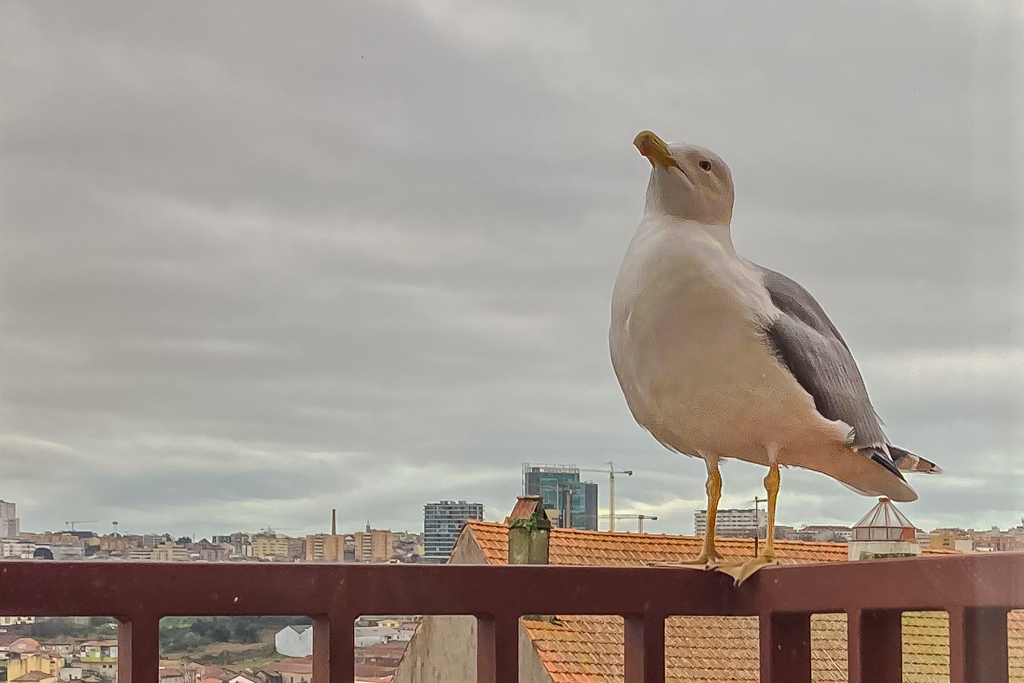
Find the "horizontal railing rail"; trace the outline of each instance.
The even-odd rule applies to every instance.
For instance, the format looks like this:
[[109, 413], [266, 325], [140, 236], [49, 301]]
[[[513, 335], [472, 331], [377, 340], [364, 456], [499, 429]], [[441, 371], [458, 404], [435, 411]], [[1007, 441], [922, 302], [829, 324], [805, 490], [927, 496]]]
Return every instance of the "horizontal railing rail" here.
[[119, 619], [119, 681], [157, 683], [159, 676], [159, 620], [165, 616], [298, 615], [311, 617], [314, 624], [314, 681], [348, 683], [354, 679], [354, 621], [362, 614], [472, 615], [478, 619], [477, 640], [478, 682], [511, 683], [518, 681], [519, 617], [537, 614], [619, 615], [624, 618], [625, 683], [663, 683], [665, 676], [665, 619], [674, 616], [757, 616], [760, 624], [761, 679], [763, 683], [807, 683], [811, 682], [810, 615], [817, 613], [845, 613], [848, 621], [850, 683], [895, 683], [901, 680], [901, 614], [905, 611], [947, 611], [950, 616], [950, 683], [1008, 683], [1007, 612], [1024, 608], [1024, 553], [1003, 553], [812, 565], [781, 566], [764, 569], [738, 588], [724, 574], [679, 567], [628, 568], [540, 566], [282, 564], [0, 561], [0, 616], [110, 616]]

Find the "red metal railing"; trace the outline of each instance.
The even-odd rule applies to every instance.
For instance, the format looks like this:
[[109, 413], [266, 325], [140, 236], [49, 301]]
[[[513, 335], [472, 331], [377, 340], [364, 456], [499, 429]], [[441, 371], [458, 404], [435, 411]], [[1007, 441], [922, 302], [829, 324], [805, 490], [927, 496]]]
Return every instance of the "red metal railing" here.
[[950, 683], [1006, 683], [1008, 679], [1007, 611], [1024, 607], [1024, 554], [1012, 553], [767, 568], [737, 589], [725, 575], [683, 568], [613, 568], [546, 566], [413, 566], [228, 564], [0, 562], [0, 614], [46, 616], [113, 616], [119, 620], [119, 681], [157, 683], [159, 668], [159, 620], [164, 616], [239, 615], [304, 615], [314, 619], [314, 677], [317, 682], [349, 683], [354, 677], [353, 621], [362, 614], [405, 614], [472, 615], [478, 619], [478, 682], [511, 683], [518, 681], [518, 618], [531, 614], [599, 614], [624, 616], [624, 662], [626, 683], [663, 683], [665, 676], [665, 618], [672, 616], [758, 616], [760, 621], [760, 662], [762, 683], [809, 683], [811, 679], [810, 617], [816, 613], [847, 613], [849, 636], [849, 680], [853, 683], [898, 683], [901, 679], [901, 612], [906, 611], [948, 611], [950, 619]]

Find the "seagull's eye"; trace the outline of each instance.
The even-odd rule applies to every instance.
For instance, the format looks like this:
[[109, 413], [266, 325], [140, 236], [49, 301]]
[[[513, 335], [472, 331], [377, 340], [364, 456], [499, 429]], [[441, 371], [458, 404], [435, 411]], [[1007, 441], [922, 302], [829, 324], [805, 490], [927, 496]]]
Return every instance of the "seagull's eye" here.
[[710, 172], [712, 168], [712, 163], [707, 160], [701, 160], [698, 164], [701, 169], [705, 171]]

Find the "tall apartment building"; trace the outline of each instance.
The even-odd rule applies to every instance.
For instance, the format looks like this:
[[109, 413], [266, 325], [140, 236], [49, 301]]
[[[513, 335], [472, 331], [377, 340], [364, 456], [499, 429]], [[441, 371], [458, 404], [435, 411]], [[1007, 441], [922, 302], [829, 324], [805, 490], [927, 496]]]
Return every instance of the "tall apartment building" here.
[[543, 465], [523, 463], [523, 493], [527, 495], [541, 495], [547, 510], [557, 511], [557, 523], [559, 527], [592, 530], [598, 530], [598, 484], [581, 480], [579, 467], [572, 465]]
[[263, 559], [299, 559], [304, 556], [303, 545], [303, 539], [283, 536], [276, 536], [263, 535], [252, 538], [252, 556]]
[[0, 538], [5, 538], [12, 539], [20, 537], [20, 521], [16, 514], [16, 503], [0, 500]]
[[312, 562], [345, 562], [345, 535], [337, 535], [336, 510], [332, 508], [331, 529], [330, 534], [314, 534], [305, 536], [305, 560]]
[[386, 562], [392, 557], [393, 539], [393, 533], [389, 530], [372, 529], [368, 523], [364, 531], [354, 533], [355, 554], [357, 562]]
[[429, 503], [424, 506], [424, 556], [426, 560], [436, 562], [446, 561], [467, 519], [483, 520], [484, 508], [481, 503], [468, 503], [464, 501], [441, 501], [436, 503]]
[[[753, 538], [756, 533], [759, 538], [763, 538], [767, 528], [767, 516], [763, 510], [752, 508], [748, 509], [719, 509], [717, 512], [715, 536], [726, 537]], [[699, 510], [694, 513], [695, 536], [704, 536], [707, 526], [707, 510]]]

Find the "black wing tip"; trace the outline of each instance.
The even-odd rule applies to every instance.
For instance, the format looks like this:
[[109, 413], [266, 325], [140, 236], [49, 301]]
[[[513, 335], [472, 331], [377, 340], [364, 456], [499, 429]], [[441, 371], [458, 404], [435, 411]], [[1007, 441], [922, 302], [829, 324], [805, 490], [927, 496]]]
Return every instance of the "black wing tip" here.
[[943, 470], [937, 464], [908, 451], [894, 446], [889, 446], [889, 450], [893, 461], [901, 471], [927, 474], [941, 474]]
[[882, 466], [901, 480], [905, 482], [906, 480], [901, 471], [889, 456], [883, 451], [877, 448], [869, 448], [865, 454], [870, 454], [870, 458], [875, 462]]

